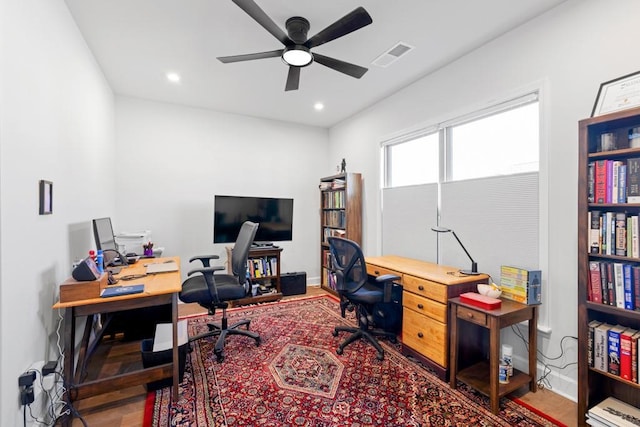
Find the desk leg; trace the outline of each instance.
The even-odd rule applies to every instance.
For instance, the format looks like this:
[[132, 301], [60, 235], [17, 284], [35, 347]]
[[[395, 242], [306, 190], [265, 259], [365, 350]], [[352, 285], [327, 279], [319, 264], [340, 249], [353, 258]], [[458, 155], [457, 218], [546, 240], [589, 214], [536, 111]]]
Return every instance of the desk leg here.
[[530, 386], [529, 387], [530, 391], [535, 392], [537, 391], [537, 312], [538, 314], [537, 306], [532, 306], [532, 316], [529, 320], [529, 356], [528, 354], [529, 362], [529, 375], [531, 378]]
[[172, 399], [173, 402], [177, 402], [178, 398], [179, 390], [179, 350], [177, 329], [178, 321], [178, 310], [177, 293], [172, 294], [172, 318], [173, 350], [173, 376]]
[[457, 306], [452, 304], [449, 305], [450, 321], [450, 364], [449, 368], [450, 382], [450, 387], [455, 390], [457, 386], [457, 378], [458, 350], [458, 331]]
[[[71, 388], [73, 384], [74, 372], [74, 355], [75, 325], [75, 315], [73, 306], [65, 309], [64, 316], [64, 354], [63, 377], [65, 390], [64, 397], [67, 406], [67, 410], [71, 408], [72, 401], [71, 394]], [[72, 421], [73, 415], [69, 414], [62, 419], [63, 426], [70, 426]]]
[[500, 326], [497, 318], [492, 316], [489, 318], [490, 344], [490, 353], [489, 357], [490, 369], [490, 398], [491, 412], [494, 414], [498, 414], [499, 410], [499, 380], [498, 376], [499, 370], [499, 360], [500, 356], [499, 352], [500, 342]]

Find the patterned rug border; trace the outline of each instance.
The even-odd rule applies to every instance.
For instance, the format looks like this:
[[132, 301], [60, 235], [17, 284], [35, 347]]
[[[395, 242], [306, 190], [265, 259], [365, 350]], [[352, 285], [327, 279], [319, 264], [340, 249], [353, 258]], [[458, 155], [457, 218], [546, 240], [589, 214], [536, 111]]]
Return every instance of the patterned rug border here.
[[[538, 409], [516, 398], [511, 398], [506, 395], [505, 404], [507, 405], [511, 404], [520, 408], [520, 412], [527, 417], [533, 422], [537, 416], [539, 418], [558, 427], [567, 427], [566, 425], [550, 416]], [[279, 305], [288, 305], [302, 301], [313, 300], [328, 300], [335, 303], [340, 300], [335, 296], [328, 294], [326, 295], [301, 296], [278, 301], [250, 305], [231, 308], [227, 311], [230, 313], [258, 307], [265, 307]], [[145, 405], [143, 426], [147, 427], [152, 425], [157, 398], [161, 395], [161, 390], [147, 393], [145, 401]], [[461, 392], [460, 389], [464, 389], [464, 384], [457, 390], [449, 390], [453, 392], [457, 392], [467, 400], [476, 404], [482, 409], [486, 411], [488, 418], [497, 417], [489, 413], [487, 402], [483, 403], [484, 396], [479, 395], [474, 392]], [[403, 360], [409, 365], [442, 384], [446, 385], [431, 371], [418, 361], [410, 357], [407, 357]], [[179, 320], [210, 316], [205, 313], [181, 316]], [[399, 346], [392, 346], [384, 342], [380, 342], [384, 347], [396, 352], [401, 355], [399, 350]], [[502, 422], [506, 422], [504, 418], [497, 416]], [[495, 425], [493, 424], [481, 424], [484, 425]], [[533, 416], [526, 414], [531, 413]]]

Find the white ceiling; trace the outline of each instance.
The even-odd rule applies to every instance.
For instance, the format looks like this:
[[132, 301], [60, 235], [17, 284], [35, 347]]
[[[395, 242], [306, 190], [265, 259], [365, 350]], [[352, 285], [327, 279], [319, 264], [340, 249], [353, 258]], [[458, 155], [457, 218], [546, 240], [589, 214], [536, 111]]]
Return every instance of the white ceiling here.
[[[297, 91], [284, 92], [288, 68], [278, 57], [223, 65], [216, 57], [268, 51], [283, 48], [282, 44], [230, 0], [65, 0], [77, 24], [115, 93], [123, 95], [272, 119], [326, 127], [332, 126], [463, 55], [566, 0], [360, 0], [254, 0], [285, 33], [284, 24], [289, 17], [302, 16], [310, 20], [309, 38], [360, 5], [372, 16], [373, 24], [313, 49], [319, 53], [369, 68], [368, 72], [359, 80], [315, 63], [301, 70], [300, 87]], [[400, 41], [416, 47], [386, 69], [370, 65], [377, 57]], [[167, 82], [166, 72], [178, 72], [182, 78], [179, 84]], [[312, 106], [317, 102], [325, 103], [325, 109], [318, 113]]]

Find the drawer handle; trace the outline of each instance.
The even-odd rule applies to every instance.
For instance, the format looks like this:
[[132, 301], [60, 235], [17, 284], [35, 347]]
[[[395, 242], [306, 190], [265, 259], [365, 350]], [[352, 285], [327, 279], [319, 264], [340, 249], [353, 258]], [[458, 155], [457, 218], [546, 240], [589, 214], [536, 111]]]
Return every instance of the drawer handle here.
[[467, 317], [469, 318], [473, 318], [474, 317], [472, 313], [467, 313]]
[[423, 304], [419, 304], [416, 306], [420, 309], [423, 309], [424, 308]]
[[418, 288], [420, 291], [424, 291], [424, 287], [423, 285], [419, 285]]
[[376, 270], [375, 272], [374, 270], [374, 275], [379, 275], [380, 273], [380, 272]]
[[422, 332], [418, 332], [418, 334], [417, 334], [419, 338], [423, 338], [423, 336], [424, 336]]

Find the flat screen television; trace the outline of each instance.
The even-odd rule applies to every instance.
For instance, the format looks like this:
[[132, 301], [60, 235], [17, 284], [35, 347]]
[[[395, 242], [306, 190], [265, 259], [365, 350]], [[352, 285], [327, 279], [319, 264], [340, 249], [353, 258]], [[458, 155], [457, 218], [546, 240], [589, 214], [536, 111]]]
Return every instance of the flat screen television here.
[[242, 223], [248, 220], [260, 224], [254, 240], [255, 244], [264, 244], [273, 242], [292, 241], [293, 205], [293, 199], [287, 198], [275, 198], [217, 195], [214, 202], [214, 243], [234, 243], [237, 237]]

